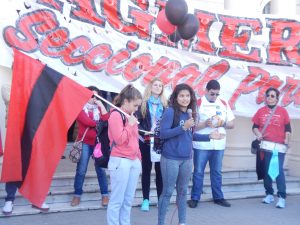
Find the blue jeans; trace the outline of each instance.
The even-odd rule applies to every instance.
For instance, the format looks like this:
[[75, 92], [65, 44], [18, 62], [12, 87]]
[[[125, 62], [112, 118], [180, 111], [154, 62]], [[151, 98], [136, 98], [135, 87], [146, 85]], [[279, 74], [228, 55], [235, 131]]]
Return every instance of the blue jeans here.
[[[279, 167], [279, 174], [277, 178], [276, 179], [277, 188], [278, 192], [277, 193], [278, 197], [286, 198], [286, 187], [285, 176], [284, 172], [283, 167], [285, 156], [285, 154], [283, 153], [278, 153]], [[272, 180], [268, 174], [268, 172], [270, 161], [272, 157], [272, 152], [269, 152], [265, 151], [264, 159], [265, 161], [265, 172], [264, 185], [266, 192], [267, 196], [268, 194], [272, 195], [274, 194], [274, 190], [272, 186]]]
[[170, 201], [172, 195], [176, 184], [177, 197], [176, 198], [176, 204], [178, 208], [178, 213], [179, 223], [184, 223], [185, 225], [186, 219], [186, 205], [188, 184], [191, 176], [192, 170], [192, 159], [186, 160], [176, 160], [168, 159], [162, 156], [161, 155], [161, 160], [160, 164], [163, 183], [163, 190], [160, 196], [158, 204], [158, 225], [163, 225], [164, 223], [167, 211]]
[[204, 173], [207, 162], [209, 162], [210, 170], [210, 175], [212, 194], [214, 200], [223, 199], [224, 197], [222, 190], [221, 191], [222, 185], [222, 162], [224, 154], [224, 150], [202, 150], [194, 149], [194, 163], [193, 184], [191, 194], [191, 199], [199, 201], [203, 190]]
[[8, 182], [5, 184], [5, 188], [7, 195], [5, 199], [5, 201], [13, 201], [15, 200], [15, 196], [17, 191], [17, 184], [14, 182]]
[[[83, 147], [81, 156], [80, 160], [77, 164], [76, 173], [74, 183], [74, 193], [76, 196], [80, 196], [82, 194], [83, 190], [83, 185], [86, 173], [88, 166], [89, 160], [93, 152], [93, 150], [94, 146], [83, 143]], [[97, 175], [98, 181], [100, 187], [100, 191], [102, 195], [108, 195], [108, 190], [107, 179], [105, 171], [100, 167], [95, 165], [95, 170]]]

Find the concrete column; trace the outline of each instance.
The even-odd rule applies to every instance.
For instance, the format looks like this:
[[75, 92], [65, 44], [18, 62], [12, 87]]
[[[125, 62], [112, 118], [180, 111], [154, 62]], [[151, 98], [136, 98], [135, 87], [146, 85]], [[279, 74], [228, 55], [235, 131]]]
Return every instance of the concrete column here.
[[299, 149], [300, 143], [300, 120], [298, 119], [293, 119], [295, 120], [291, 120], [292, 130], [291, 147], [288, 152], [287, 154], [286, 161], [286, 166], [288, 169], [288, 174], [292, 176], [295, 176], [300, 177], [300, 153]]
[[297, 6], [296, 4], [296, 0], [271, 0], [271, 14], [275, 14], [291, 16], [296, 15], [296, 10]]
[[[291, 122], [293, 130], [292, 131], [291, 148], [287, 154], [286, 161], [286, 166], [288, 170], [289, 175], [300, 177], [300, 153], [299, 149], [300, 141], [300, 137], [299, 133], [300, 131], [299, 127], [300, 125], [300, 121], [298, 120], [292, 120]], [[296, 9], [297, 7], [296, 0], [271, 0], [271, 14], [277, 14], [283, 16], [292, 16], [296, 15]]]
[[224, 8], [225, 10], [229, 10], [238, 13], [247, 13], [247, 15], [255, 14], [260, 13], [262, 12], [261, 5], [261, 0], [224, 0]]

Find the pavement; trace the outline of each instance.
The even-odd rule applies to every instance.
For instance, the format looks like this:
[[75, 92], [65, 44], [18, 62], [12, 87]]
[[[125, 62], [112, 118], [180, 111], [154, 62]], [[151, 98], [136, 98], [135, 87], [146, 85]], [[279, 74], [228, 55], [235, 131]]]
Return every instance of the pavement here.
[[[300, 195], [291, 195], [287, 197], [287, 204], [285, 209], [279, 209], [275, 207], [275, 203], [269, 204], [269, 205], [261, 203], [261, 198], [256, 198], [233, 200], [229, 201], [232, 205], [230, 208], [222, 207], [211, 202], [200, 202], [197, 208], [193, 209], [187, 208], [187, 220], [186, 225], [300, 225]], [[8, 217], [0, 218], [0, 225], [85, 225], [107, 225], [106, 220], [106, 209], [97, 210], [51, 213], [44, 213], [32, 215]], [[149, 212], [143, 212], [137, 207], [133, 207], [131, 215], [132, 225], [153, 225], [157, 224], [157, 206], [152, 206]], [[169, 208], [165, 225], [178, 225], [177, 209], [175, 204], [171, 204]]]

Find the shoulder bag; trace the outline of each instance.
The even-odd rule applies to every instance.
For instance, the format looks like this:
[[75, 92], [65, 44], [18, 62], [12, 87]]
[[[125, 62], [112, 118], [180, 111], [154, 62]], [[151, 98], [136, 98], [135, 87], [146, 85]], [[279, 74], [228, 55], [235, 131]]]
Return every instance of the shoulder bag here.
[[[253, 154], [257, 154], [257, 152], [260, 148], [260, 145], [261, 141], [257, 139], [256, 139], [252, 141], [251, 146], [251, 153]], [[270, 122], [270, 121], [276, 110], [277, 106], [275, 106], [272, 112], [269, 116], [261, 132], [262, 136], [265, 131], [267, 127]]]
[[74, 142], [71, 150], [69, 154], [69, 159], [74, 163], [78, 163], [80, 159], [82, 151], [82, 147], [83, 141], [89, 128], [88, 126], [85, 131], [82, 138], [80, 139], [82, 140], [77, 141], [77, 137], [75, 142]]

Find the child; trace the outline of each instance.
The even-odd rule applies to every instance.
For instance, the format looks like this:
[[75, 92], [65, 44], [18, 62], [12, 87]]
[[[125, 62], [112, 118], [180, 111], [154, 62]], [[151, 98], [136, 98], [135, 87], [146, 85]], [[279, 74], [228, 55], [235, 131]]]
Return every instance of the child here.
[[124, 115], [117, 111], [112, 111], [108, 123], [108, 132], [111, 148], [111, 153], [108, 165], [108, 171], [110, 172], [111, 192], [111, 197], [108, 205], [107, 214], [107, 219], [108, 225], [130, 224], [130, 212], [138, 180], [141, 170], [141, 155], [138, 142], [138, 130], [137, 119], [133, 114], [137, 111], [139, 106], [141, 105], [142, 99], [141, 93], [131, 85], [127, 85], [114, 100], [114, 104], [130, 115], [131, 115], [126, 121], [125, 126], [123, 123], [123, 119]]
[[[178, 209], [179, 224], [184, 225], [186, 221], [186, 198], [188, 185], [192, 171], [192, 147], [193, 135], [192, 128], [195, 124], [196, 100], [195, 94], [192, 88], [186, 84], [178, 84], [175, 88], [170, 97], [169, 104], [170, 107], [166, 109], [161, 120], [160, 137], [165, 140], [160, 163], [163, 183], [163, 190], [159, 199], [158, 210], [158, 225], [163, 225], [166, 217], [167, 210], [175, 185], [176, 185], [177, 196], [176, 201]], [[208, 141], [212, 138], [217, 139], [223, 138], [221, 134], [215, 132], [208, 135], [204, 135], [194, 134], [194, 140], [200, 141]]]

